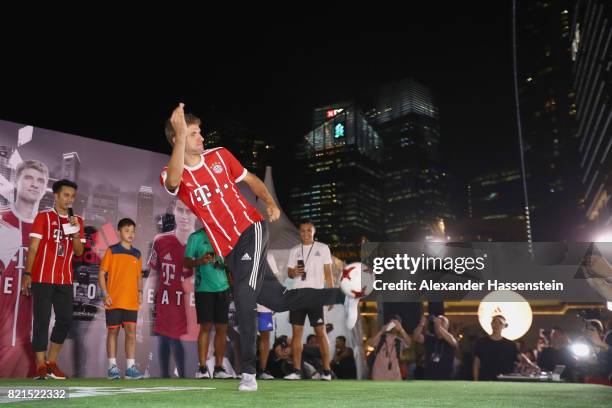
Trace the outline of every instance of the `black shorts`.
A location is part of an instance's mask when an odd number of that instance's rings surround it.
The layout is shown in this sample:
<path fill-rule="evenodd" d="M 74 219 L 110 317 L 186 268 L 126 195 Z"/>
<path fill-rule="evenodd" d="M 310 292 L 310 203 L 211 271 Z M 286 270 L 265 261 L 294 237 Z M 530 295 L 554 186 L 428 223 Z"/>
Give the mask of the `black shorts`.
<path fill-rule="evenodd" d="M 108 328 L 114 328 L 130 323 L 136 324 L 137 320 L 137 316 L 138 312 L 134 310 L 116 309 L 106 310 L 106 324 Z"/>
<path fill-rule="evenodd" d="M 195 292 L 195 300 L 197 319 L 198 324 L 211 323 L 224 324 L 228 324 L 229 303 L 228 294 L 229 290 L 218 292 Z"/>
<path fill-rule="evenodd" d="M 289 313 L 289 320 L 292 325 L 297 325 L 304 326 L 306 316 L 308 316 L 310 324 L 313 327 L 319 326 L 325 324 L 323 306 L 320 307 L 296 310 Z"/>

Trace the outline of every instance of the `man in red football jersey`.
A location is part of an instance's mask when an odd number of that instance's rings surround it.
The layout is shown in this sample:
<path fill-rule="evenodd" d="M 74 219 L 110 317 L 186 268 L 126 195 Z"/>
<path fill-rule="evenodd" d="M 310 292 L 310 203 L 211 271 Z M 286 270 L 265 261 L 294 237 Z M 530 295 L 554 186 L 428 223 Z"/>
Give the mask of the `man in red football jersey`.
<path fill-rule="evenodd" d="M 353 328 L 357 318 L 358 299 L 344 295 L 340 289 L 334 288 L 319 289 L 305 288 L 288 291 L 283 287 L 270 269 L 267 260 L 268 230 L 264 218 L 253 206 L 248 203 L 238 190 L 237 183 L 244 181 L 258 198 L 265 203 L 269 220 L 273 222 L 279 218 L 280 211 L 261 179 L 247 171 L 229 151 L 221 147 L 204 151 L 199 118 L 185 113 L 182 102 L 174 111 L 166 126 L 166 136 L 173 148 L 169 162 L 160 175 L 160 181 L 168 193 L 176 196 L 200 219 L 217 255 L 222 256 L 233 277 L 233 289 L 239 323 L 243 373 L 239 387 L 240 391 L 257 391 L 255 375 L 257 319 L 256 304 L 261 304 L 276 312 L 315 307 L 343 302 L 347 313 L 347 328 Z"/>
<path fill-rule="evenodd" d="M 159 234 L 155 237 L 148 265 L 151 272 L 148 278 L 147 289 L 151 281 L 156 286 L 155 305 L 155 317 L 153 330 L 155 334 L 159 335 L 159 348 L 161 371 L 161 376 L 165 378 L 170 377 L 169 367 L 170 355 L 172 354 L 180 377 L 185 378 L 185 351 L 180 338 L 188 332 L 187 321 L 187 310 L 189 299 L 183 285 L 183 281 L 194 272 L 190 269 L 184 269 L 183 262 L 186 244 L 190 234 L 195 230 L 195 216 L 183 203 L 175 199 L 172 205 L 176 228 L 172 231 Z"/>
<path fill-rule="evenodd" d="M 45 193 L 49 175 L 47 166 L 42 162 L 35 160 L 27 160 L 20 163 L 16 168 L 16 193 L 14 205 L 0 209 L 0 246 L 1 252 L 6 254 L 6 260 L 1 260 L 4 267 L 0 275 L 0 377 L 29 377 L 35 374 L 35 366 L 31 340 L 32 318 L 32 298 L 20 294 L 22 274 L 25 267 L 26 255 L 29 243 L 29 236 L 35 216 L 38 211 L 40 201 Z"/>
<path fill-rule="evenodd" d="M 75 199 L 77 188 L 76 183 L 63 179 L 53 183 L 52 189 L 55 196 L 54 208 L 37 213 L 32 227 L 28 252 L 22 282 L 22 290 L 26 296 L 33 296 L 33 332 L 32 343 L 36 358 L 37 370 L 35 378 L 40 379 L 52 378 L 65 379 L 65 374 L 57 367 L 56 360 L 69 329 L 72 320 L 73 304 L 73 275 L 72 260 L 74 253 L 78 256 L 83 255 L 85 242 L 83 219 L 78 216 L 69 216 L 72 212 L 71 206 Z M 50 338 L 51 342 L 47 356 L 48 334 L 52 307 L 55 313 L 55 324 Z"/>

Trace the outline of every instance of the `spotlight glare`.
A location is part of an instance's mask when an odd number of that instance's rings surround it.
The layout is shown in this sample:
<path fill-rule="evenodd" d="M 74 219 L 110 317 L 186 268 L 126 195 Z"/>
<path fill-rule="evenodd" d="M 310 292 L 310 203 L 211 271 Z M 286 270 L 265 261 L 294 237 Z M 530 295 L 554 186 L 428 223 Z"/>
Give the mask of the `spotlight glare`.
<path fill-rule="evenodd" d="M 492 334 L 491 321 L 492 317 L 499 314 L 503 315 L 508 323 L 508 327 L 502 331 L 502 335 L 509 340 L 515 340 L 523 336 L 531 327 L 533 316 L 531 307 L 524 297 L 517 293 L 512 291 L 494 291 L 485 296 L 480 303 L 478 310 L 478 316 L 480 325 L 488 334 Z"/>
<path fill-rule="evenodd" d="M 595 238 L 594 242 L 612 242 L 612 232 L 606 232 L 601 234 Z"/>
<path fill-rule="evenodd" d="M 588 357 L 590 353 L 590 349 L 589 346 L 583 343 L 576 343 L 571 346 L 572 353 L 577 357 L 582 358 Z"/>

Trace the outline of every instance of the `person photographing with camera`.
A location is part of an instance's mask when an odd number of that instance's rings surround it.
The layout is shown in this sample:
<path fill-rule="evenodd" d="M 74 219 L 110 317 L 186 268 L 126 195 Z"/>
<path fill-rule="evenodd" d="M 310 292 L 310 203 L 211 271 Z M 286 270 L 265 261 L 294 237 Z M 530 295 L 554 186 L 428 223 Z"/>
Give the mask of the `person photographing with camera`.
<path fill-rule="evenodd" d="M 374 354 L 374 361 L 371 370 L 371 380 L 402 380 L 402 377 L 399 365 L 400 358 L 404 349 L 410 346 L 411 342 L 410 337 L 403 328 L 400 316 L 393 316 L 381 329 L 373 338 L 368 341 L 368 346 L 375 347 Z"/>
<path fill-rule="evenodd" d="M 454 355 L 458 345 L 457 341 L 449 331 L 449 320 L 444 316 L 439 316 L 429 315 L 429 317 L 422 316 L 420 323 L 413 332 L 412 339 L 416 342 L 425 345 L 426 352 L 425 369 L 425 379 L 432 380 L 452 380 Z M 433 333 L 424 333 L 426 326 L 429 321 L 433 326 Z"/>

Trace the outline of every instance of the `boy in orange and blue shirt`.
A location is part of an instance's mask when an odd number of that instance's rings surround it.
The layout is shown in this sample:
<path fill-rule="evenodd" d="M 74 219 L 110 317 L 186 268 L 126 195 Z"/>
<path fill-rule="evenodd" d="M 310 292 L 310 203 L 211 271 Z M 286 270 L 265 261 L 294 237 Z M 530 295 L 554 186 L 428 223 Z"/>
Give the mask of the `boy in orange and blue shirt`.
<path fill-rule="evenodd" d="M 106 251 L 100 266 L 99 277 L 99 282 L 106 311 L 106 319 L 108 331 L 107 338 L 107 350 L 109 362 L 107 379 L 119 379 L 121 375 L 116 362 L 117 348 L 117 338 L 122 325 L 125 332 L 125 343 L 127 366 L 125 379 L 139 379 L 143 377 L 135 365 L 136 322 L 139 306 L 142 302 L 142 259 L 140 251 L 132 246 L 135 234 L 135 222 L 127 217 L 118 222 L 120 242 L 109 247 Z"/>

